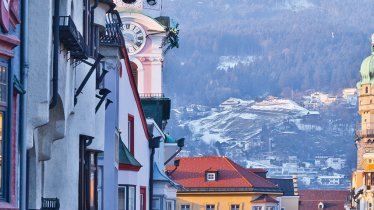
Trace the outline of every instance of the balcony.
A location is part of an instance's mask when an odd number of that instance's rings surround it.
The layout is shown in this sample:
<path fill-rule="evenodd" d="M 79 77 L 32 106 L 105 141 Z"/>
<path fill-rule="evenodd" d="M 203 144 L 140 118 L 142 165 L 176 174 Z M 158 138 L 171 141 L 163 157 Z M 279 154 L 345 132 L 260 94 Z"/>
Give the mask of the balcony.
<path fill-rule="evenodd" d="M 140 94 L 143 110 L 145 114 L 146 118 L 153 118 L 159 127 L 162 129 L 166 126 L 166 121 L 170 119 L 171 100 L 168 98 L 164 97 L 164 93 L 142 93 L 144 94 Z"/>
<path fill-rule="evenodd" d="M 356 131 L 356 136 L 359 138 L 367 138 L 374 137 L 374 129 L 366 129 L 362 130 L 361 128 L 357 128 Z"/>
<path fill-rule="evenodd" d="M 60 16 L 59 25 L 60 36 L 60 40 L 63 44 L 66 50 L 70 52 L 72 58 L 77 59 L 87 59 L 86 50 L 87 48 L 83 37 L 79 31 L 77 29 L 71 17 L 69 16 Z"/>
<path fill-rule="evenodd" d="M 100 36 L 100 44 L 107 46 L 117 47 L 121 46 L 123 42 L 122 40 L 122 36 L 121 29 L 122 23 L 119 15 L 117 11 L 112 12 L 106 15 L 106 28 L 105 33 Z"/>

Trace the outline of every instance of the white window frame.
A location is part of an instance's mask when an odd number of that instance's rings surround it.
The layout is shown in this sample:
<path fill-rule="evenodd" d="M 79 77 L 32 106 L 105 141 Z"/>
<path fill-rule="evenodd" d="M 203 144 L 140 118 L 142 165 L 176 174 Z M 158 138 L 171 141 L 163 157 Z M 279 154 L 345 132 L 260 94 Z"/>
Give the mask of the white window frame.
<path fill-rule="evenodd" d="M 166 200 L 166 210 L 175 210 L 175 201 L 173 200 Z M 169 206 L 172 208 L 167 208 L 169 207 L 168 204 L 172 204 Z"/>
<path fill-rule="evenodd" d="M 215 205 L 213 204 L 207 204 L 205 209 L 208 210 L 215 210 Z"/>
<path fill-rule="evenodd" d="M 181 206 L 181 210 L 190 210 L 191 208 L 189 204 L 182 204 Z"/>
<path fill-rule="evenodd" d="M 216 179 L 216 173 L 208 172 L 206 176 L 208 177 L 206 177 L 207 181 L 215 181 Z"/>
<path fill-rule="evenodd" d="M 231 210 L 240 210 L 240 205 L 238 204 L 231 204 L 230 207 Z"/>
<path fill-rule="evenodd" d="M 152 210 L 161 210 L 161 198 L 159 197 L 153 197 L 152 202 Z M 158 202 L 158 206 L 153 205 L 155 204 L 155 202 L 154 204 L 155 201 Z"/>

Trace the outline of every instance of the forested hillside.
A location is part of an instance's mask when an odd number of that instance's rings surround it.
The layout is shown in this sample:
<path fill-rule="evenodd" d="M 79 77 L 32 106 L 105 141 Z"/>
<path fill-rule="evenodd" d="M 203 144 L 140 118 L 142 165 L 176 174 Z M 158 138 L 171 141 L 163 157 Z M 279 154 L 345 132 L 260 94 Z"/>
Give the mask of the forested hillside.
<path fill-rule="evenodd" d="M 191 101 L 202 104 L 215 105 L 230 97 L 255 98 L 271 95 L 288 97 L 292 94 L 309 90 L 315 90 L 336 93 L 342 88 L 355 85 L 359 77 L 358 71 L 363 58 L 370 54 L 370 37 L 374 30 L 374 1 L 369 0 L 216 0 L 163 0 L 164 14 L 170 16 L 180 24 L 180 48 L 168 52 L 165 61 L 165 90 L 168 95 L 173 98 L 173 103 L 184 104 Z"/>

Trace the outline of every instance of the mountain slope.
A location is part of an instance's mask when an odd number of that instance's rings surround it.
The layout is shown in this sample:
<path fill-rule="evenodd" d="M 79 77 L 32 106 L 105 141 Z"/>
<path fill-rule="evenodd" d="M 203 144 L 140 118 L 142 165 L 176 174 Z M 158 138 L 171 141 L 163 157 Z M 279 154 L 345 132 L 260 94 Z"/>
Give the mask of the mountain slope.
<path fill-rule="evenodd" d="M 359 78 L 358 70 L 362 59 L 370 53 L 370 36 L 374 29 L 374 23 L 369 17 L 374 17 L 374 2 L 370 0 L 347 1 L 333 0 L 329 1 L 317 0 L 238 0 L 234 1 L 224 0 L 194 0 L 190 1 L 174 0 L 164 0 L 164 13 L 176 19 L 180 24 L 180 48 L 169 52 L 165 61 L 165 92 L 174 99 L 174 103 L 183 104 L 192 101 L 203 104 L 216 105 L 229 97 L 254 98 L 267 95 L 271 95 L 288 97 L 292 93 L 303 92 L 307 90 L 317 90 L 329 92 L 338 92 L 341 88 L 355 85 Z"/>

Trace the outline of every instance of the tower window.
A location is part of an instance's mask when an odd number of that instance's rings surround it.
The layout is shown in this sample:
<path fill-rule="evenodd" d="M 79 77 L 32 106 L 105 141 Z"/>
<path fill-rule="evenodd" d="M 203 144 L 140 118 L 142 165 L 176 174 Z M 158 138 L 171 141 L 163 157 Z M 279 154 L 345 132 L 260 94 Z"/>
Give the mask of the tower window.
<path fill-rule="evenodd" d="M 366 93 L 370 92 L 368 91 L 368 87 L 365 87 L 365 93 Z"/>

